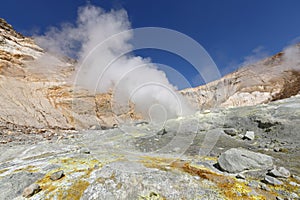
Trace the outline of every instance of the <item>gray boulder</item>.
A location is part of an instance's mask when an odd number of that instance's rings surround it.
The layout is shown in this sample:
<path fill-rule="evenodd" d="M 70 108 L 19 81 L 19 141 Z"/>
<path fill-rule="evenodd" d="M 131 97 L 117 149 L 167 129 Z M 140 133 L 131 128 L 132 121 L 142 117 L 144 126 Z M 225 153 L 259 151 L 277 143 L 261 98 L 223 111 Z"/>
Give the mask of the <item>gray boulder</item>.
<path fill-rule="evenodd" d="M 255 138 L 255 133 L 252 131 L 247 131 L 244 137 L 246 139 L 250 140 L 254 140 Z"/>
<path fill-rule="evenodd" d="M 290 173 L 288 169 L 287 171 L 287 169 L 283 167 L 278 167 L 280 168 L 275 168 L 270 171 L 269 174 L 270 175 L 274 177 L 277 177 L 286 178 L 290 177 Z"/>
<path fill-rule="evenodd" d="M 257 169 L 260 170 L 264 170 L 271 169 L 273 165 L 273 162 L 272 157 L 260 153 L 256 153 L 245 149 L 239 148 L 233 148 L 226 151 L 220 155 L 218 159 L 218 163 L 221 169 L 224 171 L 231 173 L 237 173 L 241 172 L 245 170 L 253 170 Z"/>
<path fill-rule="evenodd" d="M 224 129 L 224 132 L 228 135 L 232 136 L 236 136 L 238 133 L 238 131 L 236 129 L 232 128 L 226 128 L 228 129 Z"/>

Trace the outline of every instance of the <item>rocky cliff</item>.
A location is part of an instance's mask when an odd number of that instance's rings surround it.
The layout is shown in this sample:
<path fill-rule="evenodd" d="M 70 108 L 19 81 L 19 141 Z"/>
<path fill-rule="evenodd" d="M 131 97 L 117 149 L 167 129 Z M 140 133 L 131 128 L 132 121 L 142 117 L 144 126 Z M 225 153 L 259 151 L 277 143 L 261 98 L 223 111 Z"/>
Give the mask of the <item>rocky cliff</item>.
<path fill-rule="evenodd" d="M 94 94 L 81 88 L 75 87 L 72 83 L 72 76 L 74 76 L 75 64 L 74 60 L 44 52 L 43 49 L 36 45 L 31 38 L 25 37 L 18 33 L 4 20 L 0 18 L 0 122 L 2 127 L 9 127 L 12 129 L 22 129 L 27 132 L 34 128 L 71 129 L 78 128 L 76 129 L 89 128 L 92 126 L 111 126 L 119 123 L 115 119 L 111 107 L 111 94 Z M 118 117 L 118 119 L 134 117 L 137 118 L 133 113 L 133 109 L 126 113 Z"/>
<path fill-rule="evenodd" d="M 140 119 L 139 115 L 134 112 L 134 106 L 131 105 L 130 110 L 117 116 L 112 110 L 112 94 L 94 94 L 86 90 L 73 85 L 72 79 L 74 78 L 76 61 L 59 55 L 54 55 L 46 52 L 34 42 L 32 38 L 26 37 L 16 32 L 5 20 L 1 19 L 0 24 L 0 106 L 1 126 L 6 127 L 14 127 L 14 129 L 41 128 L 78 129 L 94 127 L 103 127 L 112 126 L 120 122 L 117 120 Z M 249 66 L 244 67 L 218 80 L 203 86 L 184 90 L 180 92 L 189 99 L 192 104 L 201 109 L 219 107 L 256 105 L 290 97 L 300 92 L 300 65 L 298 61 L 300 57 L 300 44 L 296 46 Z"/>
<path fill-rule="evenodd" d="M 180 92 L 185 96 L 194 104 L 201 108 L 224 107 L 256 105 L 290 97 L 299 93 L 300 91 L 300 44 L 288 48 L 284 51 L 251 65 L 243 67 L 232 73 L 225 76 L 219 80 L 207 84 L 207 85 L 186 89 Z"/>

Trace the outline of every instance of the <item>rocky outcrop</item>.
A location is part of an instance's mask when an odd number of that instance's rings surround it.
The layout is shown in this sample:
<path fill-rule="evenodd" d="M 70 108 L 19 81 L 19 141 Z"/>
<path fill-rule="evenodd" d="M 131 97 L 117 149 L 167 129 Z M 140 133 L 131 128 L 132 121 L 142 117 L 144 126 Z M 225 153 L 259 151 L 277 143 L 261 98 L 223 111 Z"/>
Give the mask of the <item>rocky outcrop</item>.
<path fill-rule="evenodd" d="M 300 89 L 300 44 L 299 44 L 285 50 L 285 51 L 251 65 L 243 67 L 232 73 L 227 75 L 220 79 L 203 86 L 186 89 L 180 92 L 189 99 L 196 106 L 201 109 L 216 107 L 243 106 L 255 105 L 265 103 L 290 97 L 299 93 Z"/>
<path fill-rule="evenodd" d="M 130 105 L 130 109 L 120 113 L 114 111 L 112 93 L 100 94 L 95 94 L 73 85 L 76 61 L 59 55 L 51 55 L 34 43 L 33 39 L 23 36 L 15 31 L 5 20 L 1 19 L 0 25 L 0 122 L 3 127 L 13 126 L 15 130 L 26 130 L 30 127 L 34 128 L 71 129 L 80 129 L 94 127 L 108 127 L 134 119 L 141 119 L 140 115 L 135 112 L 133 103 Z M 287 98 L 296 94 L 300 91 L 300 80 L 299 63 L 285 55 L 285 53 L 281 53 L 250 66 L 243 68 L 216 81 L 200 87 L 183 90 L 181 93 L 200 109 L 218 107 L 254 105 Z M 293 57 L 300 57 L 296 49 Z"/>
<path fill-rule="evenodd" d="M 94 94 L 88 91 L 73 85 L 72 80 L 75 70 L 75 61 L 71 59 L 46 53 L 38 46 L 34 42 L 31 38 L 25 37 L 18 33 L 4 20 L 0 18 L 0 106 L 0 122 L 2 127 L 13 127 L 13 130 L 26 130 L 30 128 L 42 128 L 75 129 L 90 128 L 91 126 L 104 127 L 109 127 L 119 123 L 116 119 L 112 110 L 112 102 L 111 94 Z M 122 114 L 117 117 L 118 120 L 135 118 L 139 117 L 134 113 L 133 104 L 127 113 Z"/>

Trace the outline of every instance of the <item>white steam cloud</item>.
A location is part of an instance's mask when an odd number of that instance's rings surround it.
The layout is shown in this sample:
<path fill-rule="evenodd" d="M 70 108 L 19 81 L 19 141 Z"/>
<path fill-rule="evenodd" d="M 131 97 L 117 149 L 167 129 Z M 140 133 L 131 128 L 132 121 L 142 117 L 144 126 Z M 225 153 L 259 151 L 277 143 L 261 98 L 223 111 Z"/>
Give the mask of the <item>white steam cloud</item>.
<path fill-rule="evenodd" d="M 182 115 L 190 114 L 193 111 L 183 97 L 177 92 L 175 87 L 169 83 L 164 72 L 157 69 L 157 66 L 148 59 L 128 54 L 122 55 L 125 52 L 130 52 L 134 50 L 129 41 L 133 36 L 127 14 L 125 10 L 121 10 L 106 12 L 101 8 L 90 5 L 79 8 L 76 25 L 65 24 L 60 28 L 50 28 L 45 35 L 36 37 L 37 43 L 50 52 L 78 58 L 77 75 L 76 83 L 94 92 L 104 93 L 113 90 L 115 100 L 120 107 L 128 104 L 129 100 L 135 104 L 136 110 L 145 116 L 159 120 L 176 117 Z"/>
<path fill-rule="evenodd" d="M 295 70 L 300 71 L 300 44 L 296 44 L 298 45 L 292 45 L 285 48 L 283 52 L 284 52 L 283 58 L 285 63 L 286 68 L 292 69 Z"/>
<path fill-rule="evenodd" d="M 270 55 L 263 46 L 260 46 L 256 47 L 256 48 L 252 50 L 252 54 L 244 57 L 244 61 L 240 64 L 241 67 L 253 64 L 269 56 L 270 56 Z"/>

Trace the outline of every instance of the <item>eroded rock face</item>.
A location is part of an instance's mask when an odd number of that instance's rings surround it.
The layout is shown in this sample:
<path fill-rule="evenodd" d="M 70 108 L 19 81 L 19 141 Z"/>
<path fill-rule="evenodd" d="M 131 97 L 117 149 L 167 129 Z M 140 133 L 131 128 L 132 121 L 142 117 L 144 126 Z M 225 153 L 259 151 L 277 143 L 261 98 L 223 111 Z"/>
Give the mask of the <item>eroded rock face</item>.
<path fill-rule="evenodd" d="M 299 93 L 300 89 L 300 46 L 299 44 L 289 49 L 251 65 L 242 68 L 232 73 L 227 75 L 220 79 L 203 86 L 182 90 L 181 93 L 185 96 L 195 105 L 199 108 L 202 109 L 213 107 L 230 107 L 243 106 L 256 105 L 290 97 Z M 290 51 L 294 51 L 291 55 Z"/>
<path fill-rule="evenodd" d="M 5 20 L 1 19 L 0 25 L 0 113 L 2 126 L 14 125 L 19 130 L 30 127 L 34 128 L 83 129 L 87 129 L 94 126 L 106 128 L 121 123 L 128 121 L 143 118 L 135 112 L 133 103 L 130 105 L 130 109 L 122 113 L 116 113 L 113 109 L 112 93 L 102 94 L 95 94 L 73 85 L 74 77 L 76 73 L 76 61 L 62 56 L 52 55 L 46 52 L 36 44 L 31 38 L 25 37 L 15 31 Z M 243 68 L 216 81 L 200 87 L 183 90 L 181 93 L 200 109 L 218 107 L 253 105 L 272 101 L 289 97 L 296 94 L 300 91 L 299 67 L 299 63 L 293 60 L 291 61 L 282 53 L 281 53 L 250 66 Z M 298 51 L 294 55 L 298 59 Z"/>
<path fill-rule="evenodd" d="M 74 129 L 86 129 L 92 126 L 109 127 L 119 123 L 115 118 L 112 109 L 111 93 L 105 94 L 95 94 L 73 85 L 73 77 L 76 72 L 75 68 L 76 62 L 68 58 L 52 55 L 43 51 L 31 38 L 25 37 L 18 33 L 4 20 L 0 18 L 0 120 L 1 126 L 6 127 L 13 124 L 15 130 L 22 130 L 30 128 Z M 128 112 L 118 116 L 118 119 L 125 119 L 138 118 L 134 111 L 133 105 Z"/>

